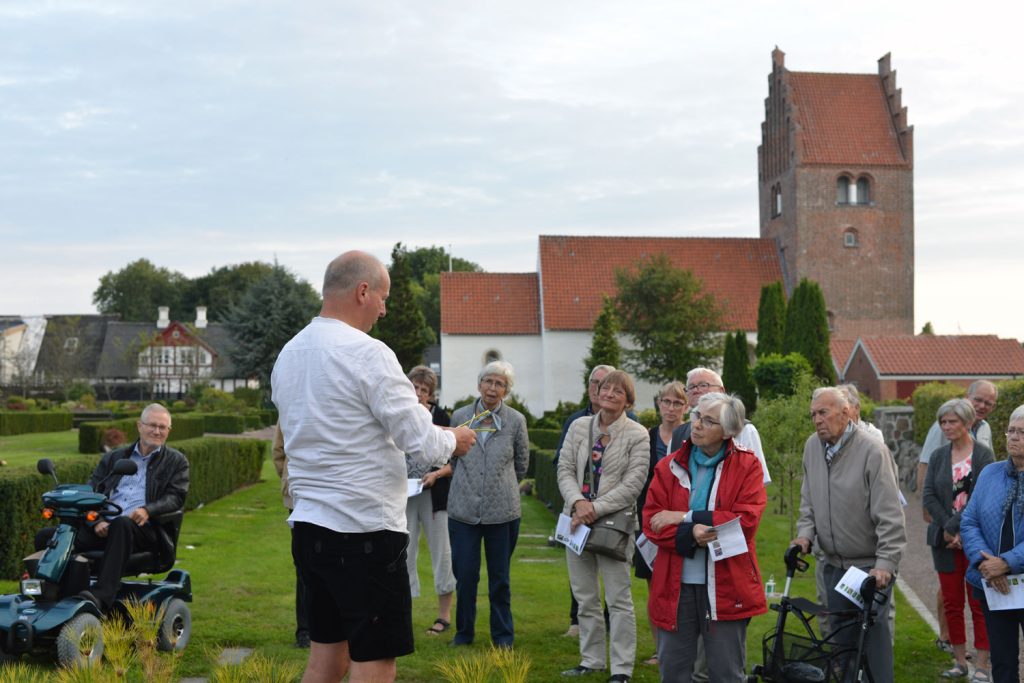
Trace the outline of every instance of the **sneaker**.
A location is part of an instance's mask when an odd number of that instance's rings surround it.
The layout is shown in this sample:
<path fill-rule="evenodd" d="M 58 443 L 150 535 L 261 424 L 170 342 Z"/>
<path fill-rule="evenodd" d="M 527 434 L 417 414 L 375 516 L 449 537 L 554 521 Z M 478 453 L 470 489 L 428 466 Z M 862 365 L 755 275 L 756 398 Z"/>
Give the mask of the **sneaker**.
<path fill-rule="evenodd" d="M 604 671 L 603 669 L 594 669 L 581 665 L 579 665 L 571 669 L 560 672 L 563 677 L 576 677 L 583 676 L 595 673 L 600 673 Z"/>
<path fill-rule="evenodd" d="M 629 675 L 619 673 L 621 674 L 614 674 L 608 679 L 608 683 L 627 683 L 631 680 Z"/>
<path fill-rule="evenodd" d="M 577 624 L 571 624 L 568 629 L 563 635 L 563 637 L 569 637 L 578 638 L 580 634 L 579 625 Z"/>

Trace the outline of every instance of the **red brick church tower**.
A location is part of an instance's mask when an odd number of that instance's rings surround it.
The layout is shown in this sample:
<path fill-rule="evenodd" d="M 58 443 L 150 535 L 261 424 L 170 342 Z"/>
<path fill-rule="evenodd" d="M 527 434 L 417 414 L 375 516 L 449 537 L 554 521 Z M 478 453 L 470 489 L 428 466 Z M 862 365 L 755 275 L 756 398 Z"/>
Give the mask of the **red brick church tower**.
<path fill-rule="evenodd" d="M 878 75 L 792 72 L 785 68 L 783 51 L 774 49 L 760 145 L 758 149 L 760 236 L 775 240 L 780 252 L 787 292 L 804 276 L 822 285 L 834 338 L 914 333 L 914 258 L 913 135 L 888 54 L 878 60 Z"/>

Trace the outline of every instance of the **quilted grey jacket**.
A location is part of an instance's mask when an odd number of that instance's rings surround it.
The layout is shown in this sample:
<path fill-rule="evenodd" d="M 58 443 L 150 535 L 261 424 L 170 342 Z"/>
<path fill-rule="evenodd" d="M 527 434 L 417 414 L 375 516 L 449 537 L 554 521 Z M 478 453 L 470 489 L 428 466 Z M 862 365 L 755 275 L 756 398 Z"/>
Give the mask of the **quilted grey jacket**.
<path fill-rule="evenodd" d="M 453 472 L 447 510 L 449 518 L 469 524 L 495 524 L 508 522 L 521 517 L 521 511 L 518 481 L 526 475 L 529 462 L 529 445 L 525 416 L 502 402 L 496 413 L 501 421 L 501 429 L 490 434 L 484 444 L 479 439 L 466 455 L 452 459 Z M 452 425 L 460 425 L 472 418 L 478 406 L 478 401 L 457 409 L 452 415 Z"/>

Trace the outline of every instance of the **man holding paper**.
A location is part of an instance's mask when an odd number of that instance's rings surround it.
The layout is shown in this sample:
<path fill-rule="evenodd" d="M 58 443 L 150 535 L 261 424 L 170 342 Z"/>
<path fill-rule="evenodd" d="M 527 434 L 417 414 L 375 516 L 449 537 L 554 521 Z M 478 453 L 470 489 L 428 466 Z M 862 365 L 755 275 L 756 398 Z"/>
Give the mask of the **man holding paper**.
<path fill-rule="evenodd" d="M 793 542 L 805 554 L 810 552 L 813 540 L 825 555 L 825 584 L 835 588 L 849 568 L 857 567 L 875 577 L 879 589 L 886 589 L 892 582 L 906 542 L 905 522 L 897 484 L 890 457 L 884 445 L 855 426 L 849 415 L 849 404 L 845 393 L 834 387 L 824 387 L 813 391 L 810 414 L 817 432 L 808 438 L 804 448 L 800 514 L 797 527 L 798 536 Z M 878 612 L 875 623 L 867 635 L 865 647 L 870 668 L 877 682 L 892 681 L 894 668 L 887 602 Z M 829 610 L 849 610 L 853 605 L 842 593 L 830 589 L 828 599 Z M 830 616 L 833 633 L 855 617 Z M 842 631 L 856 646 L 857 629 L 847 628 Z"/>

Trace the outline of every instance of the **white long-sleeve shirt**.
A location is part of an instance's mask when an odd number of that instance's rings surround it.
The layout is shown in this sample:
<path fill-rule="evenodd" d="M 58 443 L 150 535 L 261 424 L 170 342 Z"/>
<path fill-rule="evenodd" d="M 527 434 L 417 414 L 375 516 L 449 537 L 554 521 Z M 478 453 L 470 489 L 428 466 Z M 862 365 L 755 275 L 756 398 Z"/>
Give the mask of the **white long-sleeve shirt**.
<path fill-rule="evenodd" d="M 387 345 L 336 319 L 317 317 L 281 349 L 272 374 L 272 399 L 278 409 L 288 461 L 289 487 L 295 506 L 289 522 L 303 521 L 344 533 L 362 533 L 383 530 L 406 532 L 407 479 L 405 454 L 428 465 L 440 466 L 448 461 L 455 447 L 454 433 L 433 426 L 429 411 L 419 404 L 414 389 Z"/>

